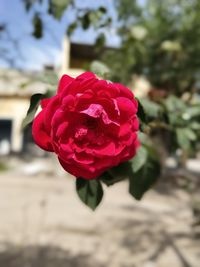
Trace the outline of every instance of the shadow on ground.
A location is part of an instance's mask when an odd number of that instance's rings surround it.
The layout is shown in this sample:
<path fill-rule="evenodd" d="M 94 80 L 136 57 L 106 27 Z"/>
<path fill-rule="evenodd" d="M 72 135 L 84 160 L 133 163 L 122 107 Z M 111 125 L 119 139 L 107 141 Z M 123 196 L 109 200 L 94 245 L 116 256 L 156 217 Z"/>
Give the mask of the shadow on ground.
<path fill-rule="evenodd" d="M 7 245 L 5 250 L 0 252 L 0 266 L 3 267 L 61 267 L 99 267 L 103 266 L 94 261 L 90 256 L 86 254 L 72 255 L 67 251 L 57 247 L 53 246 L 36 246 L 18 247 L 11 245 Z"/>

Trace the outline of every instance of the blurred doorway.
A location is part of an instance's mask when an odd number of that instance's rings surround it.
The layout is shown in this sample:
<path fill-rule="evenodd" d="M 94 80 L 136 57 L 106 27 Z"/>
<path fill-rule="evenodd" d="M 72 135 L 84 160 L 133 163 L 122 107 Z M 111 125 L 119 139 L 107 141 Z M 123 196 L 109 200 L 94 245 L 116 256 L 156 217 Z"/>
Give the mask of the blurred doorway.
<path fill-rule="evenodd" d="M 6 119 L 0 119 L 0 155 L 8 155 L 11 151 L 11 144 L 12 126 L 12 120 Z"/>

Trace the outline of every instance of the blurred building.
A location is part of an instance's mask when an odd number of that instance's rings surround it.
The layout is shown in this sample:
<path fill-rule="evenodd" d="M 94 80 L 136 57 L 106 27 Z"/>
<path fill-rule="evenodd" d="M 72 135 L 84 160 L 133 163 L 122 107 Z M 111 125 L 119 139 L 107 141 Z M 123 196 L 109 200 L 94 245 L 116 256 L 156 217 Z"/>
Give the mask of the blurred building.
<path fill-rule="evenodd" d="M 0 155 L 4 154 L 8 154 L 12 151 L 13 152 L 18 152 L 22 151 L 23 147 L 24 137 L 24 133 L 21 129 L 21 125 L 24 118 L 27 112 L 31 95 L 35 93 L 43 93 L 46 91 L 46 87 L 43 83 L 38 81 L 37 75 L 33 73 L 26 73 L 11 69 L 1 69 L 0 72 Z"/>
<path fill-rule="evenodd" d="M 88 69 L 92 61 L 96 60 L 100 57 L 102 50 L 97 50 L 95 46 L 93 45 L 77 43 L 71 43 L 67 37 L 66 36 L 63 40 L 63 46 L 62 59 L 61 66 L 58 72 L 59 76 L 60 76 L 65 73 L 66 73 L 70 76 L 75 77 L 79 75 L 86 69 Z"/>

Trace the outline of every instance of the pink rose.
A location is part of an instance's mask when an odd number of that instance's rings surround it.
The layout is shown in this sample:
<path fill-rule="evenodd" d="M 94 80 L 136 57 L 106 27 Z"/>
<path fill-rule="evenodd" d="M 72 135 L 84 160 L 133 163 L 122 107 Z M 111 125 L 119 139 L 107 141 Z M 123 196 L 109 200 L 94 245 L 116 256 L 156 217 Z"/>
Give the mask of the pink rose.
<path fill-rule="evenodd" d="M 90 179 L 96 178 L 108 169 L 132 158 L 135 154 L 139 144 L 137 136 L 138 126 L 138 120 L 136 115 L 138 104 L 134 97 L 133 93 L 123 85 L 98 79 L 93 73 L 85 72 L 76 78 L 72 78 L 67 75 L 63 75 L 59 83 L 57 94 L 49 99 L 45 99 L 41 101 L 42 110 L 34 119 L 32 131 L 34 140 L 37 145 L 43 149 L 57 154 L 60 163 L 65 170 L 75 176 Z"/>

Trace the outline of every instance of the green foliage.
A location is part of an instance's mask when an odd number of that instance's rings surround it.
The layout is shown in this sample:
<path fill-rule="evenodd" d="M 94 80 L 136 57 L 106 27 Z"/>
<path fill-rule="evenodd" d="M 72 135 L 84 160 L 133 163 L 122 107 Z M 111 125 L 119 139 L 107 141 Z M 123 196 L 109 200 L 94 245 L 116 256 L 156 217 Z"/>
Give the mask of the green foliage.
<path fill-rule="evenodd" d="M 43 14 L 48 15 L 59 21 L 61 20 L 66 10 L 71 7 L 74 10 L 75 16 L 74 20 L 68 25 L 66 25 L 66 32 L 68 36 L 72 35 L 76 28 L 81 27 L 86 30 L 92 27 L 96 29 L 109 26 L 112 21 L 111 17 L 107 15 L 107 10 L 105 6 L 100 6 L 95 9 L 90 7 L 86 8 L 79 8 L 75 0 L 47 0 L 49 1 L 41 0 L 23 0 L 24 6 L 27 12 L 31 12 L 33 14 L 33 18 L 32 22 L 33 26 L 33 36 L 38 39 L 43 37 L 43 33 L 45 30 L 45 22 L 43 18 Z M 41 6 L 41 10 L 42 8 L 47 5 L 46 12 L 42 11 L 40 14 L 38 6 Z M 99 43 L 103 44 L 103 35 L 99 39 Z M 36 9 L 35 7 L 36 3 L 38 5 Z M 105 35 L 104 38 L 105 40 Z"/>
<path fill-rule="evenodd" d="M 32 34 L 35 38 L 40 39 L 43 35 L 43 23 L 39 15 L 36 12 L 35 16 L 34 16 L 32 21 L 33 25 L 33 32 Z"/>
<path fill-rule="evenodd" d="M 171 133 L 174 134 L 176 141 L 176 148 L 180 147 L 182 150 L 189 151 L 192 149 L 195 151 L 197 147 L 192 145 L 198 142 L 198 130 L 200 126 L 200 122 L 199 118 L 200 112 L 200 104 L 199 97 L 196 103 L 191 102 L 187 102 L 187 103 L 180 98 L 173 96 L 169 96 L 167 99 L 162 101 L 163 109 L 164 114 L 165 112 L 166 122 L 169 124 Z"/>
<path fill-rule="evenodd" d="M 158 156 L 156 155 L 156 151 L 151 147 L 147 148 L 146 150 L 143 146 L 141 151 L 137 155 L 132 161 L 132 165 L 133 173 L 129 178 L 129 191 L 130 193 L 135 199 L 140 200 L 146 191 L 149 190 L 159 177 L 161 172 L 161 169 Z M 142 149 L 143 151 L 141 154 Z"/>
<path fill-rule="evenodd" d="M 146 191 L 148 191 L 155 183 L 159 177 L 160 175 L 160 164 L 156 161 L 149 159 L 147 164 L 137 172 L 135 173 L 133 173 L 132 177 L 130 177 L 129 191 L 132 196 L 137 200 L 140 200 Z"/>
<path fill-rule="evenodd" d="M 137 114 L 140 120 L 140 121 L 145 122 L 146 120 L 146 116 L 143 105 L 142 104 L 140 100 L 140 99 L 137 98 L 138 104 L 138 110 Z"/>
<path fill-rule="evenodd" d="M 39 106 L 42 99 L 50 97 L 52 95 L 52 91 L 48 91 L 44 94 L 35 94 L 31 96 L 29 109 L 28 110 L 26 116 L 23 121 L 22 124 L 21 128 L 23 129 L 27 127 L 33 120 Z"/>
<path fill-rule="evenodd" d="M 189 128 L 185 128 L 181 127 L 183 128 L 176 128 L 176 136 L 178 145 L 184 150 L 189 150 L 191 146 L 191 142 L 196 140 L 197 137 L 196 136 L 194 132 L 194 131 Z"/>
<path fill-rule="evenodd" d="M 101 77 L 101 78 L 108 79 L 110 75 L 110 70 L 106 65 L 101 62 L 97 60 L 95 60 L 95 62 L 94 60 L 90 66 L 90 70 L 96 74 L 97 75 Z"/>
<path fill-rule="evenodd" d="M 149 99 L 145 98 L 147 99 L 140 99 L 139 102 L 140 100 L 140 105 L 142 105 L 144 112 L 145 115 L 146 113 L 146 118 L 158 118 L 161 112 L 161 108 L 162 109 L 160 105 L 159 104 L 149 100 Z"/>
<path fill-rule="evenodd" d="M 76 190 L 79 197 L 83 203 L 93 210 L 97 209 L 96 208 L 100 203 L 102 199 L 103 195 L 103 189 L 99 180 L 95 179 L 96 180 L 86 180 L 81 178 L 77 178 L 76 181 Z"/>
<path fill-rule="evenodd" d="M 31 96 L 29 110 L 28 108 L 27 114 L 22 123 L 22 129 L 23 129 L 32 122 L 35 115 L 39 106 L 40 102 L 43 97 L 43 94 L 35 94 Z"/>
<path fill-rule="evenodd" d="M 97 37 L 96 42 L 95 44 L 97 48 L 102 48 L 104 46 L 106 41 L 105 34 L 102 33 Z"/>
<path fill-rule="evenodd" d="M 113 51 L 106 52 L 103 59 L 112 69 L 113 77 L 111 78 L 126 84 L 131 80 L 133 74 L 145 75 L 151 83 L 153 87 L 161 89 L 180 95 L 187 90 L 191 91 L 199 80 L 200 62 L 200 0 L 189 1 L 183 0 L 170 0 L 162 1 L 148 0 L 141 4 L 140 1 L 125 0 L 117 0 L 115 3 L 119 22 L 118 32 L 122 40 L 122 44 L 120 48 L 117 52 Z"/>
<path fill-rule="evenodd" d="M 137 151 L 137 153 L 135 157 L 133 158 L 132 162 L 132 166 L 134 173 L 140 170 L 146 162 L 147 161 L 148 153 L 145 147 L 143 146 L 141 146 Z"/>
<path fill-rule="evenodd" d="M 104 183 L 108 186 L 110 186 L 114 184 L 123 180 L 127 179 L 130 172 L 130 164 L 129 162 L 125 162 L 121 164 L 108 170 L 99 177 L 98 178 Z"/>
<path fill-rule="evenodd" d="M 52 15 L 55 19 L 60 20 L 64 12 L 69 5 L 73 3 L 73 1 L 71 0 L 49 0 L 49 4 L 48 13 Z"/>
<path fill-rule="evenodd" d="M 98 178 L 108 186 L 112 185 L 120 181 L 127 179 L 129 180 L 129 192 L 135 199 L 140 200 L 146 191 L 151 188 L 154 183 L 156 182 L 160 175 L 161 169 L 159 159 L 157 153 L 153 147 L 145 144 L 140 147 L 137 152 L 136 156 L 131 160 L 127 162 L 121 164 L 109 170 L 100 177 Z"/>
<path fill-rule="evenodd" d="M 70 36 L 71 36 L 77 27 L 77 22 L 74 22 L 70 24 L 67 30 L 67 35 Z"/>
<path fill-rule="evenodd" d="M 81 26 L 84 30 L 90 29 L 88 28 L 92 27 L 96 29 L 100 29 L 99 28 L 108 26 L 111 22 L 111 18 L 107 17 L 106 12 L 107 14 L 107 9 L 104 7 L 100 7 L 96 9 L 87 8 L 89 9 L 87 9 L 77 16 L 77 20 L 76 21 L 78 22 L 77 26 Z M 103 41 L 104 35 L 100 34 L 99 39 L 99 40 Z"/>
<path fill-rule="evenodd" d="M 169 144 L 169 151 L 174 152 L 179 148 L 185 151 L 189 151 L 193 150 L 193 152 L 197 152 L 197 145 L 194 145 L 199 142 L 200 116 L 200 101 L 197 96 L 194 102 L 194 95 L 191 101 L 184 100 L 173 95 L 171 95 L 155 103 L 149 99 L 139 100 L 139 104 L 138 115 L 140 119 L 140 130 L 151 135 L 152 132 L 157 133 L 161 130 L 163 131 L 161 133 L 163 136 L 164 132 L 171 136 L 171 140 Z"/>

